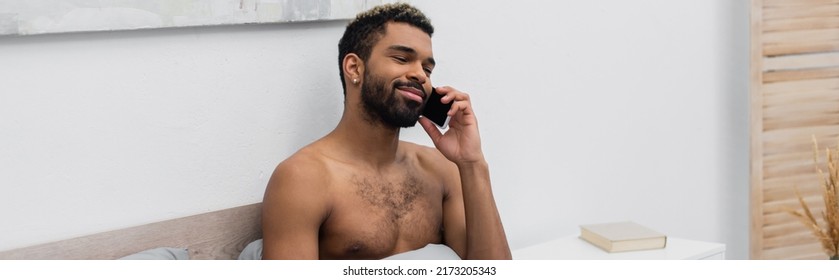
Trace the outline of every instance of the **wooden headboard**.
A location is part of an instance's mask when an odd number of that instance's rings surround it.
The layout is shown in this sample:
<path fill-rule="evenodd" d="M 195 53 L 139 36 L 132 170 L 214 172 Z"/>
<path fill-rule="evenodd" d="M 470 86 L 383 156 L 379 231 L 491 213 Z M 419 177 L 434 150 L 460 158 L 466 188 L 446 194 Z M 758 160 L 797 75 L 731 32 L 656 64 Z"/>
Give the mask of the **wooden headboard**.
<path fill-rule="evenodd" d="M 45 259 L 64 259 L 68 260 L 89 259 L 116 259 L 144 250 L 161 247 L 188 248 L 191 259 L 236 259 L 245 246 L 250 242 L 261 238 L 261 203 L 248 205 L 133 227 L 23 248 L 0 252 L 0 259 L 36 260 Z"/>

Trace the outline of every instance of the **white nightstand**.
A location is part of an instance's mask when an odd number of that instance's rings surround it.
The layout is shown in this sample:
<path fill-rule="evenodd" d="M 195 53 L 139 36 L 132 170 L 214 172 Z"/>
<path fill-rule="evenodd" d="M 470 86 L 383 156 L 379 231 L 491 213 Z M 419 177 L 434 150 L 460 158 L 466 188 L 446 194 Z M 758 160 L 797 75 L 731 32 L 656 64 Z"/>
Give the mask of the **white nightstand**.
<path fill-rule="evenodd" d="M 561 238 L 512 251 L 513 260 L 632 260 L 667 260 L 686 259 L 725 260 L 725 244 L 690 240 L 668 237 L 666 248 L 660 249 L 613 253 L 609 253 L 581 239 L 576 235 Z"/>

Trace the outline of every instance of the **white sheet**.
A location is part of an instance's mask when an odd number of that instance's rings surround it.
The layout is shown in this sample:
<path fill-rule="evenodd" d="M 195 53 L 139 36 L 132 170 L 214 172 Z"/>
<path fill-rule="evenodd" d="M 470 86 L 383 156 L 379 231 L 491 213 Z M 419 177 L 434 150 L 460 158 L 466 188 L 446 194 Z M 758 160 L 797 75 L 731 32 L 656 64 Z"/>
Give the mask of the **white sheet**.
<path fill-rule="evenodd" d="M 460 258 L 452 249 L 445 245 L 439 244 L 429 244 L 426 246 L 416 250 L 405 252 L 385 258 L 383 260 L 460 260 Z M 238 260 L 261 260 L 262 258 L 263 240 L 259 239 L 247 245 L 239 256 Z"/>

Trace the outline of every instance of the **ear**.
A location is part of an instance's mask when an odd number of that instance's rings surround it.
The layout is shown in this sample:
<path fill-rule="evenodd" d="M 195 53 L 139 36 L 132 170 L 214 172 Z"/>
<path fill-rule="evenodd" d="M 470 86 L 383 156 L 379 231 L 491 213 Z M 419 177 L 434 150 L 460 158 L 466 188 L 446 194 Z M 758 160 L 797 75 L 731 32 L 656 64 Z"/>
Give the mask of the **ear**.
<path fill-rule="evenodd" d="M 348 86 L 356 86 L 362 84 L 362 79 L 364 72 L 364 63 L 362 59 L 357 55 L 353 53 L 348 53 L 344 58 L 342 63 L 343 71 L 344 69 L 345 81 Z M 354 80 L 358 83 L 353 82 Z"/>

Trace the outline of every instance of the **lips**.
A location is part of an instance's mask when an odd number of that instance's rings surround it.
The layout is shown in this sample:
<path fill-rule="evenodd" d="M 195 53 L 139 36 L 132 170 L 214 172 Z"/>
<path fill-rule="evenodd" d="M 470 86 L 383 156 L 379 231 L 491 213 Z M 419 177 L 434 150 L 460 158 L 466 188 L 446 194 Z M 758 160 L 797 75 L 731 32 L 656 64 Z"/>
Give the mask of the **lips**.
<path fill-rule="evenodd" d="M 400 86 L 396 88 L 398 92 L 407 98 L 416 101 L 422 104 L 425 98 L 425 94 L 424 91 L 413 86 Z"/>

